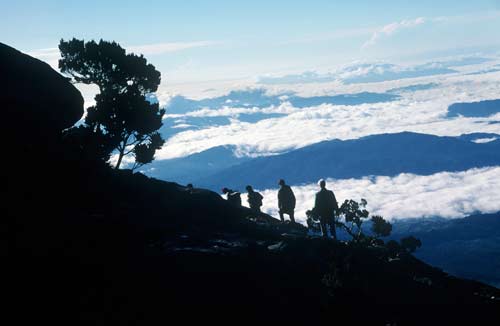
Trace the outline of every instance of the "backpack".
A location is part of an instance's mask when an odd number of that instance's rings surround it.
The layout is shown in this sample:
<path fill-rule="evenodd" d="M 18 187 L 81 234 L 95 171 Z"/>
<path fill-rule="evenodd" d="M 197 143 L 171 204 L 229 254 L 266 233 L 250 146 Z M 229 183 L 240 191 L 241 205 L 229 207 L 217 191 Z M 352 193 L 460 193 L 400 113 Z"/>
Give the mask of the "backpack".
<path fill-rule="evenodd" d="M 261 207 L 263 203 L 262 200 L 263 200 L 263 196 L 260 193 L 256 192 L 255 195 L 255 201 L 258 207 Z"/>

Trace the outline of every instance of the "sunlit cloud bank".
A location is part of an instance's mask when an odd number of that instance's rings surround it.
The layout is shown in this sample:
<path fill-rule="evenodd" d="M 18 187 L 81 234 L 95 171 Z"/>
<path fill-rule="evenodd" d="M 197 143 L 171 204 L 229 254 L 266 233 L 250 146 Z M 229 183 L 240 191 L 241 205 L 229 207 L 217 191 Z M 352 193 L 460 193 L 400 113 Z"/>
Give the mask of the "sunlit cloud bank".
<path fill-rule="evenodd" d="M 478 143 L 486 143 L 494 141 L 498 138 L 496 137 L 491 137 L 489 138 L 481 138 L 473 140 L 473 142 Z"/>
<path fill-rule="evenodd" d="M 276 76 L 272 75 L 258 77 L 258 83 L 266 85 L 293 84 L 338 82 L 344 84 L 371 83 L 420 77 L 458 73 L 460 71 L 460 67 L 481 64 L 499 59 L 494 56 L 486 56 L 471 55 L 467 56 L 460 56 L 418 64 L 408 65 L 402 65 L 386 62 L 356 62 L 341 66 L 325 72 L 308 71 L 298 74 L 292 74 L 281 76 Z M 495 70 L 482 70 L 486 72 Z"/>
<path fill-rule="evenodd" d="M 500 72 L 487 75 L 463 76 L 443 79 L 434 87 L 427 87 L 422 90 L 400 93 L 402 99 L 385 103 L 363 104 L 350 106 L 325 104 L 299 109 L 286 102 L 279 106 L 267 109 L 266 113 L 275 112 L 287 113 L 282 117 L 266 119 L 253 123 L 244 122 L 234 119 L 232 123 L 221 126 L 213 126 L 199 130 L 191 130 L 179 133 L 169 138 L 165 146 L 156 156 L 160 159 L 179 157 L 202 151 L 214 146 L 225 145 L 235 145 L 257 153 L 279 153 L 329 139 L 352 139 L 374 134 L 408 131 L 445 136 L 457 136 L 461 134 L 477 132 L 490 133 L 500 133 L 500 124 L 495 122 L 500 120 L 500 114 L 484 117 L 462 117 L 450 118 L 446 116 L 450 105 L 457 102 L 470 102 L 497 98 L 500 87 Z M 208 110 L 190 113 L 200 115 L 222 114 L 221 110 L 226 114 L 237 114 L 243 112 L 241 108 L 228 107 L 212 112 Z M 393 90 L 397 84 L 391 83 L 378 86 Z M 245 110 L 257 110 L 254 108 Z"/>
<path fill-rule="evenodd" d="M 360 179 L 335 180 L 327 179 L 327 188 L 333 190 L 339 203 L 347 199 L 359 200 L 364 197 L 368 202 L 368 209 L 372 214 L 379 214 L 389 219 L 439 216 L 447 218 L 456 218 L 463 217 L 478 211 L 485 213 L 500 211 L 500 167 L 490 167 L 492 168 L 473 169 L 456 173 L 444 172 L 426 176 L 422 176 L 411 174 L 401 174 L 395 177 L 368 177 Z M 305 224 L 305 212 L 313 207 L 315 193 L 319 190 L 316 184 L 295 186 L 291 185 L 297 199 L 296 219 Z M 259 191 L 264 195 L 262 210 L 277 218 L 277 189 Z M 246 206 L 246 195 L 241 199 Z"/>

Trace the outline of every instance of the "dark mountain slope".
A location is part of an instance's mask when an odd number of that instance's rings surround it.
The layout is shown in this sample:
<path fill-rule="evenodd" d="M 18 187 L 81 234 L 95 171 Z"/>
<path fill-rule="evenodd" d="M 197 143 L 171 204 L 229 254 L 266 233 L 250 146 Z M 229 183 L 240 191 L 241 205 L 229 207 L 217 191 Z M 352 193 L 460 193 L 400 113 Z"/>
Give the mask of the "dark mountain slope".
<path fill-rule="evenodd" d="M 437 218 L 433 219 L 399 220 L 394 222 L 394 231 L 392 237 L 398 239 L 405 236 L 413 235 L 422 240 L 423 246 L 417 251 L 416 256 L 428 263 L 441 268 L 454 275 L 466 278 L 479 280 L 500 287 L 500 212 L 493 214 L 478 214 L 459 219 L 447 219 Z"/>

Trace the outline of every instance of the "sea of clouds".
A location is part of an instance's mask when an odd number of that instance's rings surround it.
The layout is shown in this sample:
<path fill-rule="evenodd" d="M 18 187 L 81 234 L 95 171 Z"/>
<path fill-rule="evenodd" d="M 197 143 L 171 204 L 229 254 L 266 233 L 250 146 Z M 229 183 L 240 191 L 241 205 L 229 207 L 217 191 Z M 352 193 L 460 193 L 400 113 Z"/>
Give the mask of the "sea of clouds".
<path fill-rule="evenodd" d="M 372 215 L 381 215 L 390 220 L 402 218 L 434 217 L 457 218 L 466 216 L 476 212 L 491 213 L 500 211 L 500 166 L 478 169 L 473 169 L 461 172 L 442 172 L 427 176 L 422 176 L 404 173 L 394 177 L 376 176 L 365 177 L 360 179 L 345 179 L 341 180 L 327 179 L 327 188 L 333 190 L 340 205 L 345 199 L 352 199 L 358 201 L 362 198 L 368 200 L 368 209 Z M 315 194 L 320 188 L 315 184 L 307 184 L 292 186 L 297 202 L 295 214 L 297 222 L 305 223 L 306 217 L 305 212 L 314 207 Z M 274 189 L 259 190 L 264 197 L 262 210 L 271 215 L 277 217 L 278 213 L 277 196 L 278 188 Z M 247 196 L 243 193 L 242 198 L 243 205 L 247 206 Z"/>
<path fill-rule="evenodd" d="M 389 102 L 352 105 L 324 104 L 302 108 L 295 107 L 284 99 L 280 105 L 263 108 L 255 107 L 245 108 L 228 105 L 217 109 L 202 109 L 182 115 L 169 115 L 167 105 L 167 118 L 175 118 L 181 122 L 183 117 L 203 117 L 226 116 L 231 118 L 231 123 L 223 125 L 214 125 L 199 129 L 182 131 L 173 135 L 157 155 L 158 160 L 186 156 L 218 145 L 235 145 L 251 152 L 254 156 L 280 153 L 312 144 L 320 141 L 334 139 L 352 139 L 374 134 L 410 131 L 445 136 L 455 136 L 466 133 L 479 132 L 500 133 L 500 114 L 487 117 L 459 117 L 452 119 L 446 117 L 448 106 L 454 103 L 495 99 L 499 98 L 500 80 L 500 72 L 492 72 L 472 75 L 464 73 L 432 76 L 376 83 L 349 85 L 339 85 L 335 83 L 305 84 L 299 85 L 283 85 L 278 88 L 268 89 L 269 94 L 295 93 L 301 96 L 318 96 L 344 94 L 355 94 L 361 92 L 396 92 L 400 98 Z M 265 119 L 252 123 L 238 120 L 238 116 L 243 113 L 248 114 L 261 113 L 265 114 L 278 113 L 284 116 Z M 418 85 L 433 85 L 423 88 Z"/>

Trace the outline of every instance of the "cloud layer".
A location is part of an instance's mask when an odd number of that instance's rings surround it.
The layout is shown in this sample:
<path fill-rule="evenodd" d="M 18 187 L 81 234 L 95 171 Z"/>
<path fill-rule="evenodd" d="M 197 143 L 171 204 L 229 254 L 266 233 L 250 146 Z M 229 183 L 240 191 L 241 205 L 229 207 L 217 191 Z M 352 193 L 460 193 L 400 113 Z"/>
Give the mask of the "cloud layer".
<path fill-rule="evenodd" d="M 354 105 L 350 106 L 325 104 L 299 108 L 286 101 L 280 105 L 267 108 L 246 108 L 227 106 L 216 111 L 205 110 L 189 113 L 198 117 L 226 114 L 233 117 L 244 112 L 280 113 L 286 115 L 249 123 L 234 118 L 231 123 L 178 133 L 169 139 L 164 147 L 156 156 L 160 159 L 179 157 L 205 150 L 214 146 L 225 145 L 236 145 L 256 154 L 265 155 L 272 153 L 279 153 L 329 139 L 352 139 L 374 134 L 410 131 L 445 136 L 456 136 L 466 133 L 481 132 L 500 133 L 500 114 L 487 117 L 447 117 L 448 107 L 455 102 L 470 102 L 497 98 L 500 87 L 500 72 L 479 75 L 454 75 L 435 77 L 424 77 L 406 81 L 396 81 L 357 85 L 323 84 L 319 86 L 300 85 L 274 89 L 282 92 L 293 91 L 305 96 L 358 92 L 362 89 L 381 93 L 408 86 L 411 91 L 398 91 L 401 98 L 390 102 Z M 431 83 L 432 87 L 415 87 Z"/>
<path fill-rule="evenodd" d="M 368 202 L 368 209 L 372 215 L 378 214 L 388 219 L 440 216 L 447 218 L 456 218 L 463 217 L 478 211 L 485 213 L 500 211 L 500 167 L 490 167 L 492 168 L 473 169 L 457 173 L 444 172 L 426 176 L 420 176 L 412 174 L 401 174 L 395 177 L 368 177 L 360 179 L 335 180 L 327 179 L 327 188 L 333 190 L 339 203 L 347 199 L 359 200 L 364 197 Z M 316 184 L 292 186 L 297 199 L 296 216 L 298 221 L 305 222 L 305 211 L 314 207 L 314 195 L 319 190 Z M 273 216 L 277 216 L 277 189 L 261 190 L 264 197 L 262 210 Z M 246 206 L 246 196 L 242 196 L 243 201 Z"/>

